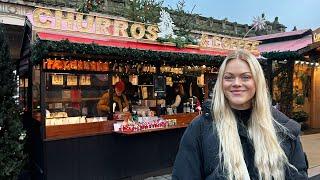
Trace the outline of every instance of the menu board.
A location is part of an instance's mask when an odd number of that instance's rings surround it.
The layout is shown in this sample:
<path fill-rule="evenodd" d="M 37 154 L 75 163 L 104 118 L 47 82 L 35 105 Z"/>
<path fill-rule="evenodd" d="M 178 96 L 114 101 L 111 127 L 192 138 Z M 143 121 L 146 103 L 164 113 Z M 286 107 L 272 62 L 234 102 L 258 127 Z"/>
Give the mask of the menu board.
<path fill-rule="evenodd" d="M 154 91 L 157 92 L 165 92 L 166 84 L 166 77 L 162 76 L 155 76 L 154 79 L 154 83 L 155 87 Z"/>

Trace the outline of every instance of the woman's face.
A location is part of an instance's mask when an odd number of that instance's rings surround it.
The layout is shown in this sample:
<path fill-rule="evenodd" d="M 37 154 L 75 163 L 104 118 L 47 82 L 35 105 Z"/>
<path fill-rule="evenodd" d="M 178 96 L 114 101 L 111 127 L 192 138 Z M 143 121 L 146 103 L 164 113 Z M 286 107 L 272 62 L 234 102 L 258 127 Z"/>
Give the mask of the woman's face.
<path fill-rule="evenodd" d="M 231 60 L 227 63 L 225 71 L 223 75 L 223 90 L 224 94 L 228 100 L 231 107 L 235 109 L 241 110 L 248 109 L 252 106 L 251 101 L 255 94 L 256 90 L 255 85 L 250 68 L 247 62 L 246 62 L 242 60 L 234 59 L 235 60 Z"/>

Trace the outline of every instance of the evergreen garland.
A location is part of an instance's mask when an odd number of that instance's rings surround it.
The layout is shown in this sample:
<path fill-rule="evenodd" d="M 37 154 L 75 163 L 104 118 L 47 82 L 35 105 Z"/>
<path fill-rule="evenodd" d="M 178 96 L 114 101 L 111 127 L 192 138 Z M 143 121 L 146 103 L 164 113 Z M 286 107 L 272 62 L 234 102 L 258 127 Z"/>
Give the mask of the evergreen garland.
<path fill-rule="evenodd" d="M 0 179 L 7 179 L 5 180 L 17 179 L 22 168 L 24 164 L 25 155 L 23 151 L 24 145 L 25 134 L 23 130 L 22 123 L 20 118 L 20 114 L 18 106 L 14 97 L 16 94 L 16 84 L 14 70 L 15 70 L 15 66 L 10 58 L 9 49 L 8 45 L 5 38 L 3 28 L 1 23 L 0 25 L 0 69 L 1 73 L 0 80 L 0 142 Z"/>
<path fill-rule="evenodd" d="M 294 51 L 288 51 L 280 52 L 272 51 L 274 52 L 270 52 L 262 53 L 261 55 L 269 60 L 294 60 L 292 61 L 297 60 L 303 60 L 305 59 L 304 56 Z"/>
<path fill-rule="evenodd" d="M 159 22 L 160 12 L 163 7 L 163 0 L 131 0 L 127 3 L 130 4 L 126 7 L 127 13 L 127 18 L 133 21 L 141 22 L 146 23 L 150 23 L 155 24 Z"/>
<path fill-rule="evenodd" d="M 96 44 L 86 44 L 72 43 L 68 40 L 56 41 L 50 41 L 42 40 L 38 39 L 32 46 L 32 50 L 31 59 L 34 65 L 40 64 L 43 59 L 51 55 L 56 52 L 66 53 L 73 57 L 76 57 L 81 55 L 88 56 L 105 56 L 105 59 L 98 59 L 104 61 L 110 61 L 111 57 L 118 57 L 123 59 L 123 61 L 128 61 L 132 60 L 137 61 L 146 61 L 149 63 L 158 63 L 165 62 L 169 64 L 190 65 L 192 64 L 197 65 L 220 65 L 225 58 L 222 56 L 216 56 L 204 55 L 185 53 L 161 52 L 159 51 L 143 50 L 127 48 L 110 47 L 106 46 L 100 46 Z"/>

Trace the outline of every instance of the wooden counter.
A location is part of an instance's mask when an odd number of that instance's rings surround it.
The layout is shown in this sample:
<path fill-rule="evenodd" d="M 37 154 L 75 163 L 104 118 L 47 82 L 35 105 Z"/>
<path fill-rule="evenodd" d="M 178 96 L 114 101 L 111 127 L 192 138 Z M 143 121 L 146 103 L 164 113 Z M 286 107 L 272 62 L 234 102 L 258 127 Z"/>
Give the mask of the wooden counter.
<path fill-rule="evenodd" d="M 46 141 L 63 139 L 70 138 L 74 138 L 88 136 L 92 136 L 104 134 L 110 134 L 114 132 L 113 129 L 113 124 L 117 121 L 105 121 L 101 122 L 84 123 L 78 124 L 60 125 L 50 126 L 46 126 Z M 167 130 L 170 129 L 174 129 L 187 127 L 190 122 L 199 114 L 197 113 L 177 113 L 179 114 L 169 115 L 162 115 L 161 117 L 165 119 L 175 119 L 177 120 L 177 124 L 178 125 L 167 128 L 160 128 L 140 131 L 138 132 L 117 132 L 115 133 L 128 134 L 126 135 L 133 134 L 150 133 L 150 132 Z"/>
<path fill-rule="evenodd" d="M 150 129 L 138 131 L 132 132 L 128 132 L 116 131 L 114 132 L 118 134 L 129 135 L 140 134 L 144 133 L 148 133 L 158 131 L 170 130 L 173 129 L 186 128 L 195 117 L 199 115 L 198 113 L 177 113 L 179 114 L 169 115 L 161 115 L 162 118 L 167 119 L 176 119 L 177 121 L 177 125 L 164 128 L 160 128 Z"/>
<path fill-rule="evenodd" d="M 198 111 L 193 113 L 181 113 L 170 115 L 161 115 L 162 118 L 167 119 L 176 119 L 177 121 L 177 125 L 186 125 L 190 124 L 190 123 L 195 117 L 199 115 Z"/>
<path fill-rule="evenodd" d="M 64 125 L 46 126 L 46 140 L 53 140 L 69 138 L 73 138 L 87 136 L 92 136 L 102 134 L 111 134 L 113 131 L 113 124 L 117 121 L 104 121 L 102 122 L 93 122 L 89 123 L 73 124 Z"/>

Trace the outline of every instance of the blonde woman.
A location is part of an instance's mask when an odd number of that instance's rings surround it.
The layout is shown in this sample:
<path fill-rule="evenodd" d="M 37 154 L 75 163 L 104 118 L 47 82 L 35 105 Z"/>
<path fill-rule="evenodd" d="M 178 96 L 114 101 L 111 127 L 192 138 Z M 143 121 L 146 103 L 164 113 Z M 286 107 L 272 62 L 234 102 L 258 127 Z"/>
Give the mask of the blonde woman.
<path fill-rule="evenodd" d="M 299 137 L 300 129 L 300 125 L 272 107 L 269 96 L 266 83 L 262 69 L 258 61 L 253 55 L 246 51 L 239 50 L 233 52 L 226 57 L 220 68 L 217 81 L 213 93 L 213 97 L 211 105 L 207 105 L 203 114 L 195 119 L 189 126 L 182 137 L 179 149 L 174 165 L 172 179 L 192 180 L 201 179 L 219 179 L 238 180 L 261 179 L 265 180 L 300 179 L 307 179 L 307 165 L 306 160 Z"/>

